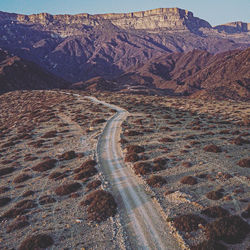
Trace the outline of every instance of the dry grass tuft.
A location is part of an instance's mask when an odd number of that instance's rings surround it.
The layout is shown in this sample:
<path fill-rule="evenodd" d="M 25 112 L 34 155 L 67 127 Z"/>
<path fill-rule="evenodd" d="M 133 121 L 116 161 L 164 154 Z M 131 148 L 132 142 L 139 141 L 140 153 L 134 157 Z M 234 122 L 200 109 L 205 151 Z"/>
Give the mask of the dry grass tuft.
<path fill-rule="evenodd" d="M 206 225 L 207 222 L 204 219 L 197 215 L 191 214 L 185 214 L 187 215 L 182 215 L 177 217 L 173 219 L 173 223 L 177 230 L 185 232 L 190 232 L 198 230 L 199 226 L 199 224 L 204 225 Z"/>
<path fill-rule="evenodd" d="M 213 144 L 212 144 L 205 146 L 203 149 L 204 151 L 209 152 L 218 153 L 222 152 L 221 148 Z"/>
<path fill-rule="evenodd" d="M 219 206 L 213 206 L 215 207 L 210 207 L 200 212 L 203 214 L 211 218 L 217 218 L 225 216 L 229 216 L 230 214 L 227 210 Z"/>
<path fill-rule="evenodd" d="M 147 178 L 147 184 L 152 187 L 157 187 L 159 188 L 165 184 L 166 184 L 166 182 L 165 178 L 164 178 L 160 176 L 154 175 L 155 176 L 151 176 L 148 180 Z"/>
<path fill-rule="evenodd" d="M 243 220 L 238 216 L 226 216 L 228 217 L 223 217 L 206 225 L 205 229 L 206 235 L 207 235 L 209 239 L 216 240 L 222 240 L 227 243 L 230 244 L 234 244 L 241 243 L 245 238 L 250 231 L 250 227 L 248 223 Z"/>
<path fill-rule="evenodd" d="M 74 182 L 70 183 L 64 184 L 60 186 L 55 189 L 55 193 L 60 196 L 67 195 L 75 192 L 82 187 L 80 183 L 77 182 Z"/>
<path fill-rule="evenodd" d="M 104 221 L 108 218 L 115 215 L 117 209 L 117 205 L 113 197 L 109 192 L 102 190 L 97 190 L 90 193 L 82 203 L 81 201 L 81 205 L 88 206 L 87 211 L 88 215 L 88 219 L 91 220 L 99 222 Z"/>
<path fill-rule="evenodd" d="M 49 247 L 53 245 L 54 243 L 52 237 L 46 234 L 39 234 L 35 235 L 32 235 L 27 237 L 21 244 L 18 250 L 33 250 L 44 249 Z"/>
<path fill-rule="evenodd" d="M 50 159 L 46 160 L 40 163 L 33 167 L 32 168 L 34 171 L 43 172 L 51 169 L 55 167 L 57 162 L 57 160 L 55 159 Z"/>
<path fill-rule="evenodd" d="M 197 184 L 197 179 L 195 177 L 191 176 L 185 176 L 179 181 L 183 184 L 193 185 Z"/>
<path fill-rule="evenodd" d="M 214 200 L 218 200 L 222 198 L 223 197 L 223 193 L 218 190 L 216 191 L 211 191 L 206 194 L 206 197 L 209 199 Z"/>

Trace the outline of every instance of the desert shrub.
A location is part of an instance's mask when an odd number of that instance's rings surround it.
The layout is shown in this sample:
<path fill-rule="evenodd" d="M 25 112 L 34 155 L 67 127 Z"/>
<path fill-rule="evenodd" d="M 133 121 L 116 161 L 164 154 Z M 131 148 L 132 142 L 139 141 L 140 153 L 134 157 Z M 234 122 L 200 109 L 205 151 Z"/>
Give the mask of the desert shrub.
<path fill-rule="evenodd" d="M 191 246 L 190 249 L 193 250 L 227 250 L 228 248 L 224 245 L 218 242 L 211 240 L 207 240 L 209 241 L 205 241 L 195 246 Z"/>
<path fill-rule="evenodd" d="M 210 207 L 200 212 L 203 214 L 209 217 L 213 218 L 217 218 L 225 216 L 229 216 L 230 215 L 228 211 L 228 210 L 225 209 L 219 206 L 213 206 L 215 207 Z"/>
<path fill-rule="evenodd" d="M 204 225 L 207 223 L 204 219 L 197 215 L 191 214 L 185 214 L 187 215 L 182 215 L 177 217 L 173 219 L 173 223 L 177 230 L 186 232 L 190 232 L 198 230 L 198 228 L 199 224 Z"/>
<path fill-rule="evenodd" d="M 98 172 L 96 168 L 92 165 L 91 165 L 85 164 L 87 165 L 82 165 L 81 168 L 80 172 L 77 173 L 74 178 L 76 180 L 80 180 L 89 178 L 93 176 Z"/>
<path fill-rule="evenodd" d="M 24 161 L 34 161 L 38 159 L 38 157 L 34 156 L 26 156 L 24 159 Z"/>
<path fill-rule="evenodd" d="M 148 180 L 147 178 L 147 184 L 152 187 L 160 187 L 166 183 L 166 182 L 165 178 L 164 178 L 160 176 L 154 175 L 155 176 L 151 176 Z"/>
<path fill-rule="evenodd" d="M 92 192 L 91 192 L 81 204 L 82 205 L 88 206 L 87 211 L 89 220 L 93 220 L 99 222 L 104 221 L 108 218 L 115 215 L 117 209 L 117 205 L 113 197 L 109 192 L 102 190 L 97 190 Z"/>
<path fill-rule="evenodd" d="M 100 186 L 101 185 L 101 181 L 99 180 L 95 180 L 87 184 L 87 186 L 86 186 L 88 190 L 92 190 Z"/>
<path fill-rule="evenodd" d="M 77 156 L 75 152 L 76 151 L 70 151 L 63 153 L 59 158 L 62 160 L 70 160 L 76 158 Z"/>
<path fill-rule="evenodd" d="M 140 160 L 139 156 L 135 153 L 129 153 L 131 154 L 126 154 L 125 158 L 125 162 L 136 162 Z"/>
<path fill-rule="evenodd" d="M 10 188 L 9 187 L 1 186 L 0 189 L 0 194 L 2 194 L 10 190 Z"/>
<path fill-rule="evenodd" d="M 136 136 L 143 135 L 143 133 L 138 131 L 132 130 L 124 132 L 124 136 Z"/>
<path fill-rule="evenodd" d="M 203 148 L 204 151 L 209 152 L 217 153 L 222 152 L 221 148 L 213 144 L 209 145 L 208 145 Z"/>
<path fill-rule="evenodd" d="M 205 232 L 208 238 L 214 240 L 222 240 L 227 243 L 230 244 L 234 244 L 241 243 L 245 238 L 250 231 L 250 227 L 248 223 L 243 220 L 238 216 L 226 216 L 228 217 L 223 217 L 212 222 L 206 225 L 205 230 Z"/>
<path fill-rule="evenodd" d="M 27 191 L 22 194 L 22 197 L 27 197 L 33 195 L 35 192 L 31 190 Z"/>
<path fill-rule="evenodd" d="M 241 167 L 246 168 L 250 168 L 250 158 L 245 158 L 247 159 L 241 159 L 237 164 Z"/>
<path fill-rule="evenodd" d="M 150 173 L 152 168 L 150 164 L 146 162 L 139 162 L 134 164 L 134 168 L 135 174 L 145 175 L 149 173 Z"/>
<path fill-rule="evenodd" d="M 30 225 L 28 221 L 26 216 L 21 216 L 16 219 L 7 227 L 6 232 L 9 233 L 19 229 L 21 229 L 25 227 Z"/>
<path fill-rule="evenodd" d="M 104 123 L 107 121 L 104 119 L 98 119 L 94 120 L 91 124 L 92 124 L 92 126 L 99 124 Z"/>
<path fill-rule="evenodd" d="M 13 167 L 6 167 L 4 168 L 0 168 L 0 177 L 6 175 L 7 175 L 15 171 L 16 169 Z"/>
<path fill-rule="evenodd" d="M 55 181 L 60 180 L 64 178 L 67 177 L 67 173 L 65 171 L 64 173 L 60 172 L 55 172 L 51 173 L 48 177 L 50 179 L 57 180 Z"/>
<path fill-rule="evenodd" d="M 159 139 L 160 142 L 165 143 L 170 142 L 174 142 L 174 139 L 169 137 L 166 137 Z"/>
<path fill-rule="evenodd" d="M 7 197 L 0 197 L 0 207 L 6 206 L 11 200 L 11 198 Z"/>
<path fill-rule="evenodd" d="M 192 163 L 190 162 L 182 162 L 182 164 L 181 165 L 186 168 L 188 168 L 192 167 Z"/>
<path fill-rule="evenodd" d="M 52 237 L 46 234 L 38 234 L 36 235 L 32 235 L 27 237 L 20 245 L 18 250 L 35 250 L 48 248 L 50 246 L 54 244 Z"/>
<path fill-rule="evenodd" d="M 43 143 L 45 143 L 45 140 L 39 139 L 41 140 L 38 140 L 34 142 L 28 143 L 28 145 L 30 145 L 36 148 L 39 148 L 43 146 Z"/>
<path fill-rule="evenodd" d="M 18 202 L 15 206 L 15 208 L 23 209 L 23 210 L 27 209 L 31 209 L 37 207 L 37 204 L 32 200 L 25 200 Z"/>
<path fill-rule="evenodd" d="M 243 139 L 242 137 L 238 137 L 232 140 L 231 141 L 232 144 L 239 145 L 240 146 L 245 144 L 249 144 L 250 142 L 249 140 Z"/>
<path fill-rule="evenodd" d="M 24 182 L 29 179 L 33 177 L 27 174 L 22 174 L 18 176 L 12 181 L 15 183 L 20 183 Z"/>
<path fill-rule="evenodd" d="M 126 147 L 126 148 L 128 154 L 137 153 L 141 153 L 145 151 L 144 147 L 136 145 L 130 145 Z"/>
<path fill-rule="evenodd" d="M 43 172 L 51 169 L 55 167 L 57 162 L 57 160 L 55 159 L 48 159 L 40 163 L 33 167 L 32 168 L 34 171 Z"/>
<path fill-rule="evenodd" d="M 157 158 L 153 160 L 153 169 L 156 171 L 158 171 L 166 169 L 166 167 L 167 159 L 163 158 Z"/>
<path fill-rule="evenodd" d="M 214 200 L 218 200 L 222 198 L 223 197 L 223 193 L 218 190 L 216 191 L 211 191 L 206 194 L 206 197 L 209 199 Z"/>
<path fill-rule="evenodd" d="M 191 176 L 183 176 L 185 177 L 181 178 L 180 182 L 183 184 L 193 185 L 197 184 L 197 179 L 195 177 Z"/>
<path fill-rule="evenodd" d="M 119 142 L 122 144 L 125 144 L 129 142 L 125 139 L 123 138 L 121 138 Z"/>
<path fill-rule="evenodd" d="M 53 130 L 53 131 L 46 132 L 41 138 L 52 138 L 57 136 L 57 131 Z"/>
<path fill-rule="evenodd" d="M 74 170 L 74 173 L 78 173 L 83 170 L 89 168 L 93 167 L 97 165 L 97 162 L 94 160 L 88 160 L 84 162 L 83 162 L 81 166 L 81 167 L 78 168 Z"/>
<path fill-rule="evenodd" d="M 77 190 L 81 188 L 81 184 L 77 182 L 70 182 L 72 183 L 67 183 L 60 186 L 55 189 L 55 192 L 56 194 L 61 196 L 70 194 L 77 191 Z"/>
<path fill-rule="evenodd" d="M 242 217 L 247 219 L 250 218 L 250 205 L 248 205 L 248 207 L 244 210 L 246 211 L 243 211 L 241 215 Z"/>
<path fill-rule="evenodd" d="M 43 196 L 39 198 L 39 204 L 42 205 L 48 204 L 56 202 L 56 200 L 51 196 L 46 195 L 44 196 Z"/>

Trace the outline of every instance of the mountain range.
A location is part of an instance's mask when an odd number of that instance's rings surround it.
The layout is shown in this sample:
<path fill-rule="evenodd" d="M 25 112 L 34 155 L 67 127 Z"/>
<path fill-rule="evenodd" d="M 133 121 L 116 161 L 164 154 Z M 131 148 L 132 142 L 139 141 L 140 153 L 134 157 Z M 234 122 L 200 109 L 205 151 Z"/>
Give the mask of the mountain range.
<path fill-rule="evenodd" d="M 250 24 L 239 22 L 234 22 L 213 27 L 206 21 L 194 16 L 192 12 L 176 8 L 161 8 L 153 10 L 130 13 L 91 15 L 87 14 L 69 15 L 51 15 L 46 13 L 27 15 L 0 12 L 0 48 L 30 63 L 34 63 L 40 70 L 54 74 L 55 84 L 50 84 L 50 80 L 43 86 L 60 87 L 71 86 L 84 89 L 100 89 L 112 91 L 128 91 L 136 89 L 140 92 L 181 95 L 191 95 L 200 90 L 205 96 L 204 89 L 217 89 L 221 86 L 227 86 L 225 96 L 231 98 L 248 98 L 249 74 L 249 56 L 250 38 Z M 11 87 L 9 82 L 9 87 L 1 91 L 6 91 L 17 87 Z M 38 88 L 43 85 L 42 81 L 38 84 Z M 231 94 L 236 90 L 237 94 Z M 232 73 L 237 70 L 237 74 Z"/>

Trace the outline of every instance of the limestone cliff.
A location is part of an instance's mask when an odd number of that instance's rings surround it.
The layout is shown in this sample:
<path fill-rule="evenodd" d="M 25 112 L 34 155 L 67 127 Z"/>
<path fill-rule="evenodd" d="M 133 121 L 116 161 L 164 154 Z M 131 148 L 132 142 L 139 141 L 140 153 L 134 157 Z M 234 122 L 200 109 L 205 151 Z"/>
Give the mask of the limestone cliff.
<path fill-rule="evenodd" d="M 228 23 L 221 25 L 215 26 L 214 28 L 221 32 L 222 31 L 226 32 L 227 33 L 234 33 L 249 32 L 250 30 L 250 23 L 246 23 L 239 21 L 238 22 L 234 22 Z"/>
<path fill-rule="evenodd" d="M 78 24 L 90 26 L 96 26 L 100 24 L 100 21 L 105 20 L 110 21 L 114 25 L 120 28 L 125 29 L 133 29 L 152 30 L 162 28 L 173 30 L 197 30 L 202 27 L 207 28 L 211 28 L 210 24 L 204 20 L 194 17 L 192 12 L 184 10 L 177 8 L 159 8 L 153 10 L 136 12 L 119 14 L 112 13 L 110 14 L 105 14 L 91 15 L 86 13 L 74 15 L 51 15 L 47 13 L 43 13 L 30 15 L 10 14 L 9 16 L 12 20 L 16 20 L 23 23 L 39 23 L 43 25 L 48 25 L 52 24 L 61 23 L 65 25 L 74 24 Z M 6 17 L 6 13 L 0 13 L 0 18 L 4 16 Z"/>

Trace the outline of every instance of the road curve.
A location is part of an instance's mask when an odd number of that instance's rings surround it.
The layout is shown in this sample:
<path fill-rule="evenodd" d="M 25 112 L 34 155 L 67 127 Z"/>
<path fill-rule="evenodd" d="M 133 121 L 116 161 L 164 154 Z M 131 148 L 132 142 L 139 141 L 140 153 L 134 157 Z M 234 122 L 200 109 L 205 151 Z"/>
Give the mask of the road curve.
<path fill-rule="evenodd" d="M 130 168 L 125 166 L 123 159 L 121 148 L 119 142 L 122 122 L 126 119 L 128 112 L 122 108 L 100 101 L 93 97 L 86 97 L 96 103 L 100 103 L 108 107 L 116 110 L 117 112 L 107 123 L 105 128 L 98 141 L 97 148 L 97 159 L 101 169 L 111 185 L 112 192 L 118 204 L 123 225 L 128 235 L 128 240 L 132 249 L 181 249 L 177 241 L 170 233 L 170 231 L 156 204 L 152 200 L 151 196 L 145 192 L 145 189 L 142 184 L 138 183 L 138 179 Z"/>

